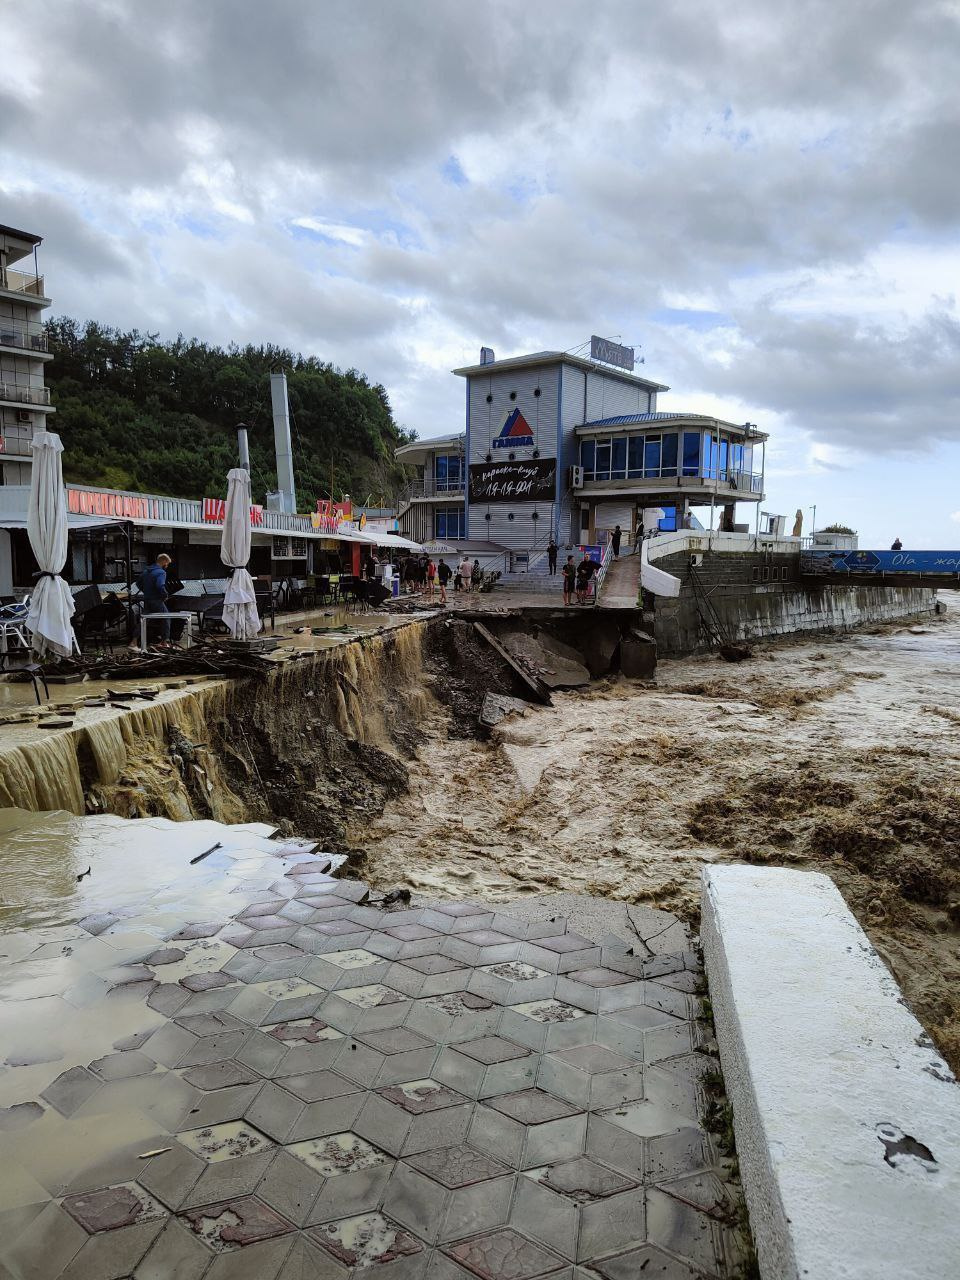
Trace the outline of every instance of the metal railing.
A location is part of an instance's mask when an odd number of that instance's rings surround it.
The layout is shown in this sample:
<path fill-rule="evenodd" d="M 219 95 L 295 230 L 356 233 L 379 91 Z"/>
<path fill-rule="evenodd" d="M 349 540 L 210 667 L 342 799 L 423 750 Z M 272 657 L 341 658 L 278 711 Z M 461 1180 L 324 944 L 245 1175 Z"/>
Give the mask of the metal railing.
<path fill-rule="evenodd" d="M 0 454 L 8 458 L 16 457 L 23 458 L 32 458 L 31 439 L 5 433 L 0 436 Z"/>
<path fill-rule="evenodd" d="M 45 387 L 30 387 L 17 384 L 0 382 L 0 400 L 4 400 L 19 403 L 38 405 L 50 405 L 50 389 Z"/>
<path fill-rule="evenodd" d="M 0 271 L 0 288 L 8 291 L 45 297 L 44 286 L 44 277 L 11 269 Z"/>
<path fill-rule="evenodd" d="M 448 497 L 452 499 L 464 496 L 465 486 L 463 478 L 456 480 L 437 480 L 431 476 L 410 481 L 404 490 L 401 501 L 409 501 L 414 498 L 423 497 Z"/>
<path fill-rule="evenodd" d="M 23 348 L 29 350 L 46 352 L 49 346 L 47 335 L 41 326 L 20 323 L 7 317 L 0 317 L 0 345 Z"/>
<path fill-rule="evenodd" d="M 603 484 L 624 481 L 635 484 L 649 483 L 660 485 L 665 481 L 672 487 L 678 485 L 711 485 L 716 482 L 724 491 L 730 489 L 743 492 L 762 493 L 763 474 L 743 471 L 723 471 L 718 478 L 707 469 L 701 469 L 695 473 L 683 472 L 678 475 L 678 468 L 647 468 L 640 474 L 628 474 L 627 470 L 596 472 L 584 471 L 584 484 Z"/>

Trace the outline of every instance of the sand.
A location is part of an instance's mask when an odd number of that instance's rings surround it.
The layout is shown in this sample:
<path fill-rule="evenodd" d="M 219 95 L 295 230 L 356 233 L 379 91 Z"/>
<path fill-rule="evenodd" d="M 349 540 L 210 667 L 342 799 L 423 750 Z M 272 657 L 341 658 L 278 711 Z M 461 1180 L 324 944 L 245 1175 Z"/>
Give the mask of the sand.
<path fill-rule="evenodd" d="M 435 895 L 480 895 L 496 901 L 552 890 L 572 890 L 663 907 L 697 924 L 700 867 L 718 860 L 813 868 L 832 876 L 952 1066 L 960 1070 L 960 606 L 916 630 L 905 627 L 763 647 L 738 667 L 709 656 L 660 663 L 655 685 L 636 686 L 618 678 L 554 697 L 554 705 L 502 723 L 487 742 L 448 738 L 446 712 L 432 714 L 411 772 L 411 792 L 392 800 L 376 822 L 350 833 L 370 853 L 367 877 L 380 886 L 404 885 Z"/>

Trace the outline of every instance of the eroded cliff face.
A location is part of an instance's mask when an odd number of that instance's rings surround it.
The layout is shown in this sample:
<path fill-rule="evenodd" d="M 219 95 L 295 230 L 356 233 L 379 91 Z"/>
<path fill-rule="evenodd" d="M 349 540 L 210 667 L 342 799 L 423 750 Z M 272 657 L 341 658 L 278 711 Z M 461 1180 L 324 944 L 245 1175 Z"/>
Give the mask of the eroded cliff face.
<path fill-rule="evenodd" d="M 262 679 L 214 681 L 164 695 L 121 712 L 109 707 L 67 730 L 49 733 L 34 729 L 0 755 L 0 806 L 37 810 L 113 813 L 123 817 L 213 818 L 222 822 L 273 821 L 288 830 L 298 828 L 342 845 L 346 817 L 380 811 L 386 798 L 407 787 L 405 759 L 413 753 L 420 723 L 433 703 L 423 669 L 424 622 L 412 624 L 279 665 Z"/>

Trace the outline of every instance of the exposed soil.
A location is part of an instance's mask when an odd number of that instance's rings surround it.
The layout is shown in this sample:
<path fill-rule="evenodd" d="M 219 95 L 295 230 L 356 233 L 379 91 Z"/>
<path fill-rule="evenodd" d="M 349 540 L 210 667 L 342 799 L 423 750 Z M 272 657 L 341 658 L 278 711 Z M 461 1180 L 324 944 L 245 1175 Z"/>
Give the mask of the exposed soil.
<path fill-rule="evenodd" d="M 433 670 L 438 699 L 424 723 L 407 793 L 396 794 L 372 823 L 362 817 L 348 837 L 368 851 L 367 876 L 380 886 L 403 884 L 435 894 L 477 893 L 496 900 L 552 889 L 584 891 L 660 906 L 697 921 L 700 868 L 710 861 L 741 861 L 815 869 L 831 875 L 954 1068 L 960 1070 L 960 609 L 919 629 L 897 628 L 854 636 L 828 637 L 758 649 L 754 658 L 733 667 L 710 655 L 662 663 L 651 686 L 607 679 L 504 722 L 487 741 L 466 738 L 484 677 L 467 653 L 449 648 Z"/>

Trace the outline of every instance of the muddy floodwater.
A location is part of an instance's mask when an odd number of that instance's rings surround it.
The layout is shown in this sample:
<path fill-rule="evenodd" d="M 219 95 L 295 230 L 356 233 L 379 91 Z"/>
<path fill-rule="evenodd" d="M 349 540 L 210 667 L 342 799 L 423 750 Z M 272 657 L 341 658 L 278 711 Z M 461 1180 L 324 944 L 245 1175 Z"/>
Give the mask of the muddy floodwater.
<path fill-rule="evenodd" d="M 740 861 L 814 869 L 831 875 L 955 1069 L 960 1066 L 960 608 L 920 626 L 760 647 L 751 660 L 734 667 L 711 655 L 661 663 L 654 684 L 638 686 L 613 678 L 576 693 L 555 695 L 552 708 L 535 707 L 497 728 L 488 742 L 449 737 L 448 717 L 440 707 L 428 717 L 410 775 L 410 792 L 390 800 L 379 819 L 350 833 L 369 853 L 366 877 L 383 886 L 403 884 L 432 895 L 479 895 L 494 901 L 550 890 L 577 890 L 664 907 L 696 921 L 700 870 L 707 862 Z"/>

